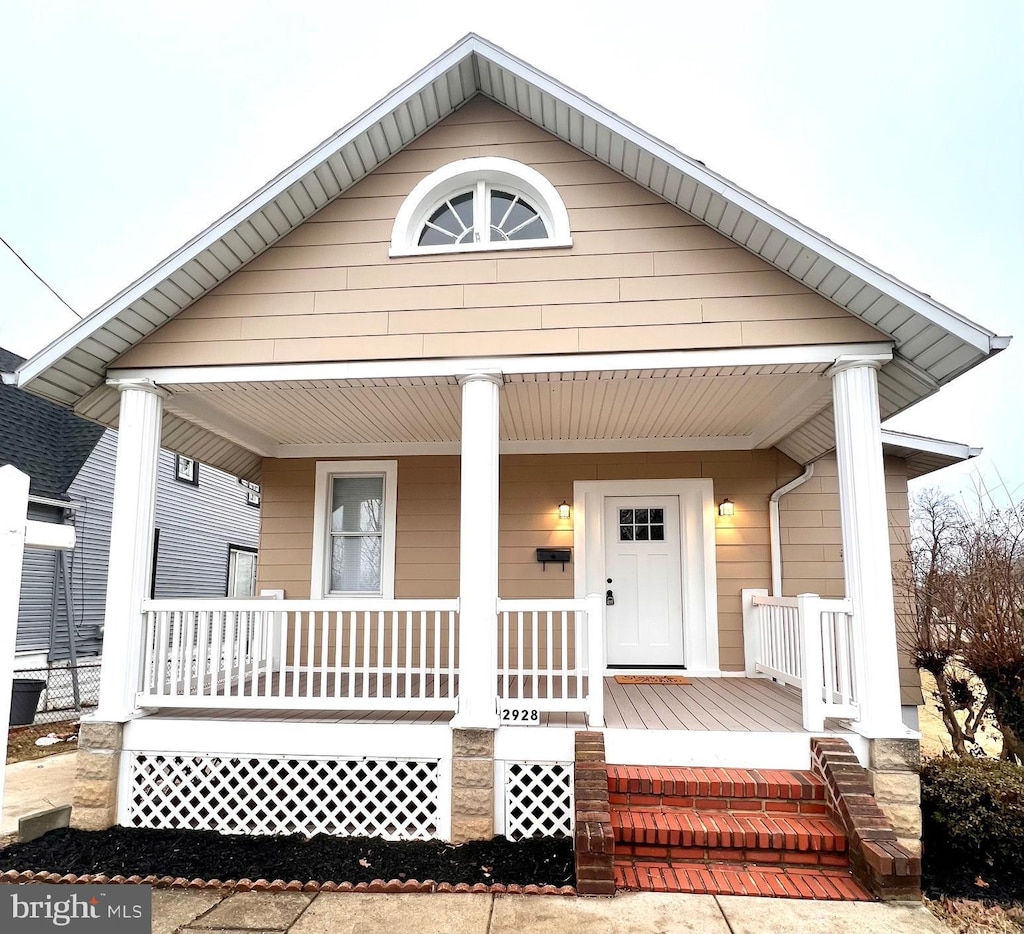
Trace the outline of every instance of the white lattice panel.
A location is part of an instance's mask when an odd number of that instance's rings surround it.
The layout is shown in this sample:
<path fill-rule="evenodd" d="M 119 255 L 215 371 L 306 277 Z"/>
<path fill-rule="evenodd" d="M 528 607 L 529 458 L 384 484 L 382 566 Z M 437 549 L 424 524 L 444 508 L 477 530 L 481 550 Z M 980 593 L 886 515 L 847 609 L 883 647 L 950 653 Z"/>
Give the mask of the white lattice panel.
<path fill-rule="evenodd" d="M 535 836 L 571 835 L 573 827 L 573 768 L 571 763 L 505 762 L 505 834 L 511 841 Z"/>
<path fill-rule="evenodd" d="M 228 834 L 325 834 L 337 836 L 365 836 L 399 840 L 441 837 L 439 825 L 440 763 L 435 760 L 330 759 L 187 756 L 134 753 L 129 767 L 127 825 L 135 827 L 214 830 Z"/>

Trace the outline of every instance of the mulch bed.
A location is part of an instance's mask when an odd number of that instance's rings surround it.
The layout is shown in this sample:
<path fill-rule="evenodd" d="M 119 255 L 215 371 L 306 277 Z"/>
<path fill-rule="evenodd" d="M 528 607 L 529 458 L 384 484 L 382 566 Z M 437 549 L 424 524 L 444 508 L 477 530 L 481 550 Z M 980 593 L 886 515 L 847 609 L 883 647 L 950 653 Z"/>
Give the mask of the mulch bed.
<path fill-rule="evenodd" d="M 538 838 L 512 843 L 503 837 L 454 845 L 437 841 L 392 842 L 369 838 L 314 836 L 226 836 L 214 832 L 153 830 L 116 827 L 104 831 L 54 830 L 37 839 L 0 849 L 0 873 L 48 873 L 65 876 L 137 877 L 132 881 L 185 884 L 194 880 L 215 881 L 228 887 L 261 889 L 282 887 L 271 883 L 294 881 L 307 888 L 333 882 L 332 888 L 396 881 L 413 891 L 412 882 L 420 883 L 420 890 L 469 886 L 541 887 L 548 891 L 576 885 L 571 837 Z"/>

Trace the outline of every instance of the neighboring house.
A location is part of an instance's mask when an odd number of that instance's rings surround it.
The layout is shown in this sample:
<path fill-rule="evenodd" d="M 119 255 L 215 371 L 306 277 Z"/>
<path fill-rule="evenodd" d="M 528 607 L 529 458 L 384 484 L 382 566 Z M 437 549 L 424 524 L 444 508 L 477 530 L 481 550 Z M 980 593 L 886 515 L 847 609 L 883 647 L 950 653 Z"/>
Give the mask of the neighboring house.
<path fill-rule="evenodd" d="M 12 386 L 0 385 L 0 463 L 12 463 L 30 475 L 30 517 L 45 521 L 72 523 L 76 530 L 76 547 L 69 553 L 28 548 L 25 553 L 18 621 L 16 668 L 34 670 L 69 661 L 68 608 L 74 625 L 76 658 L 94 663 L 101 650 L 109 558 L 117 432 L 78 417 L 62 408 Z M 252 596 L 259 525 L 258 492 L 222 471 L 160 451 L 155 512 L 156 545 L 151 585 L 155 595 L 181 597 Z M 11 372 L 24 362 L 23 358 L 0 349 L 0 370 Z"/>
<path fill-rule="evenodd" d="M 485 40 L 469 36 L 21 368 L 17 384 L 120 430 L 111 562 L 121 573 L 108 599 L 103 684 L 92 744 L 121 752 L 120 778 L 75 807 L 77 825 L 211 827 L 227 832 L 323 832 L 462 839 L 569 829 L 575 731 L 601 730 L 611 764 L 808 770 L 812 735 L 842 738 L 865 766 L 900 773 L 877 792 L 903 843 L 915 848 L 920 812 L 889 790 L 917 780 L 888 753 L 912 756 L 917 736 L 903 723 L 921 698 L 913 665 L 899 661 L 892 573 L 907 541 L 907 479 L 972 454 L 958 445 L 882 431 L 881 423 L 1008 345 L 1003 339 L 887 275 Z M 262 485 L 259 589 L 277 601 L 151 600 L 146 586 L 158 443 Z M 628 683 L 627 674 L 650 681 L 685 674 L 692 684 Z"/>

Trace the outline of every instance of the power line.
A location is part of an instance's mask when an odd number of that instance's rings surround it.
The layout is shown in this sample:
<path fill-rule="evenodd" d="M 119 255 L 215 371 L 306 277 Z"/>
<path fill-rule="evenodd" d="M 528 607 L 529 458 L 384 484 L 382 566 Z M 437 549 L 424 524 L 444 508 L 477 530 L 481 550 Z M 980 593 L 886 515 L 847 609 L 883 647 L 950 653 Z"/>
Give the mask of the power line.
<path fill-rule="evenodd" d="M 83 315 L 80 314 L 60 295 L 33 268 L 1 235 L 0 241 L 25 267 L 41 283 L 74 315 L 82 321 Z"/>

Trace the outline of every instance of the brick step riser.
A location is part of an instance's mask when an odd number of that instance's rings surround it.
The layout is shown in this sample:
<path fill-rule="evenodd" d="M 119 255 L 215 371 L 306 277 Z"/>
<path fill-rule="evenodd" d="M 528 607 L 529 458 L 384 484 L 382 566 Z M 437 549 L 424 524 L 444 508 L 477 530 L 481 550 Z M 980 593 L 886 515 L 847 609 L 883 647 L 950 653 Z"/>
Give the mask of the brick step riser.
<path fill-rule="evenodd" d="M 845 852 L 806 850 L 808 851 L 748 848 L 742 847 L 714 847 L 704 846 L 682 847 L 627 843 L 615 841 L 615 859 L 654 861 L 667 864 L 697 863 L 711 861 L 736 865 L 747 864 L 808 867 L 849 868 L 849 859 Z"/>
<path fill-rule="evenodd" d="M 660 797 L 684 797 L 740 799 L 799 800 L 825 801 L 826 787 L 821 779 L 808 773 L 789 773 L 781 772 L 729 774 L 723 771 L 693 770 L 683 773 L 674 773 L 670 770 L 644 769 L 636 770 L 640 775 L 611 771 L 607 774 L 608 790 L 611 795 L 638 795 Z"/>
<path fill-rule="evenodd" d="M 739 815 L 761 812 L 787 813 L 821 817 L 829 812 L 824 800 L 792 800 L 773 798 L 736 798 L 635 794 L 609 793 L 609 804 L 616 809 L 643 808 L 657 808 L 668 811 L 675 809 L 702 810 L 728 813 L 733 812 Z"/>

